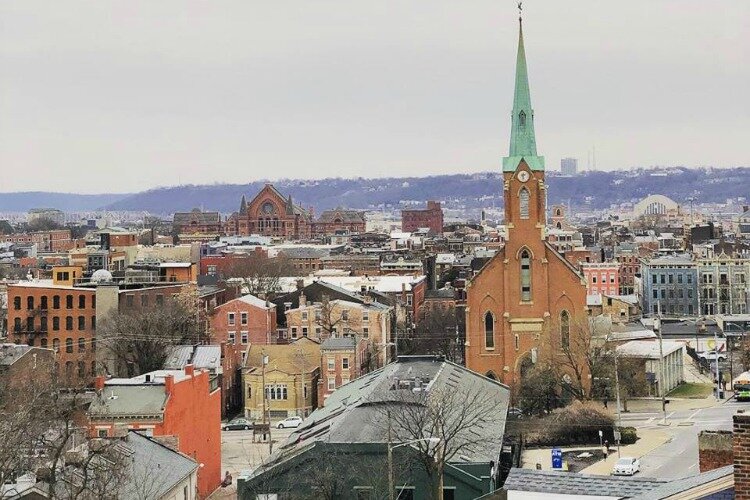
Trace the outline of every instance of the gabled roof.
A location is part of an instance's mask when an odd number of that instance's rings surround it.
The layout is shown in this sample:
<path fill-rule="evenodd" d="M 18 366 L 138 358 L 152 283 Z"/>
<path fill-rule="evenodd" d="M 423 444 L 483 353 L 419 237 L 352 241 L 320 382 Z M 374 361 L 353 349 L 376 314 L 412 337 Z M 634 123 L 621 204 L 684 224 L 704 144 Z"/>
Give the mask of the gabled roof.
<path fill-rule="evenodd" d="M 252 345 L 248 348 L 245 369 L 260 369 L 262 365 L 262 355 L 268 355 L 268 362 L 266 372 L 278 370 L 288 374 L 298 374 L 309 373 L 320 367 L 320 344 L 310 338 L 302 338 L 288 344 Z"/>
<path fill-rule="evenodd" d="M 194 222 L 197 224 L 218 224 L 222 221 L 219 212 L 203 212 L 197 209 L 190 212 L 176 212 L 173 217 L 173 223 L 176 225 L 188 225 Z"/>
<path fill-rule="evenodd" d="M 327 223 L 331 223 L 340 218 L 342 223 L 365 223 L 365 217 L 363 212 L 352 210 L 336 209 L 334 210 L 327 210 L 321 213 L 319 220 L 319 222 Z"/>
<path fill-rule="evenodd" d="M 323 341 L 321 345 L 321 350 L 354 350 L 356 347 L 356 339 L 353 337 L 332 337 Z"/>
<path fill-rule="evenodd" d="M 274 303 L 259 298 L 251 294 L 247 294 L 233 300 L 237 300 L 261 309 L 271 309 L 275 307 Z"/>

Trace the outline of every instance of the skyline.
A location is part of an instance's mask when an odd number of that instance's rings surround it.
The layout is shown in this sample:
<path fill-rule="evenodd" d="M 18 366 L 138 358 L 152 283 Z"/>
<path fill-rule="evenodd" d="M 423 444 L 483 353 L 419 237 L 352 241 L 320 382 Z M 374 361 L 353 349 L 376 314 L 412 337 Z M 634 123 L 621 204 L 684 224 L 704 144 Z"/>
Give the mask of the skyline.
<path fill-rule="evenodd" d="M 182 184 L 243 183 L 284 178 L 422 176 L 446 173 L 499 172 L 508 148 L 517 23 L 515 4 L 418 2 L 407 5 L 319 4 L 313 7 L 295 2 L 278 5 L 160 3 L 97 4 L 81 11 L 52 4 L 36 11 L 27 4 L 0 5 L 0 61 L 7 70 L 0 77 L 0 162 L 4 171 L 24 174 L 0 177 L 0 191 L 131 192 Z M 539 153 L 546 157 L 548 170 L 558 170 L 560 157 L 577 157 L 580 169 L 587 169 L 587 152 L 595 147 L 599 171 L 644 166 L 747 166 L 742 140 L 750 125 L 747 87 L 750 71 L 743 62 L 750 39 L 742 22 L 750 12 L 750 5 L 730 1 L 721 11 L 701 2 L 635 2 L 605 10 L 592 1 L 566 5 L 542 1 L 524 3 L 524 30 Z"/>

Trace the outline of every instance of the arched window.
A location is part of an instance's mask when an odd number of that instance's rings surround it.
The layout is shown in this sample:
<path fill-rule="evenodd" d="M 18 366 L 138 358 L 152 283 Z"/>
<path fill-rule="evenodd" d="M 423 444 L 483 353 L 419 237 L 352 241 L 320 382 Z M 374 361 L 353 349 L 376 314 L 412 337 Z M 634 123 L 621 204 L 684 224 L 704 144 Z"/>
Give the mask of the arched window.
<path fill-rule="evenodd" d="M 529 250 L 524 249 L 520 255 L 520 271 L 521 293 L 521 301 L 531 301 L 531 259 Z"/>
<path fill-rule="evenodd" d="M 519 114 L 519 124 L 521 127 L 525 127 L 526 123 L 526 115 L 524 111 L 521 111 Z"/>
<path fill-rule="evenodd" d="M 33 310 L 34 308 L 34 297 L 32 296 L 28 296 L 27 299 L 27 309 L 29 310 Z"/>
<path fill-rule="evenodd" d="M 568 348 L 570 345 L 570 318 L 569 313 L 565 310 L 563 310 L 560 315 L 560 326 L 561 344 L 563 348 Z"/>
<path fill-rule="evenodd" d="M 557 229 L 562 229 L 562 224 L 559 222 L 558 221 L 556 225 Z"/>
<path fill-rule="evenodd" d="M 558 208 L 556 210 L 556 216 L 561 216 L 562 214 L 561 210 L 562 209 Z"/>
<path fill-rule="evenodd" d="M 519 193 L 519 213 L 521 219 L 529 219 L 529 199 L 530 197 L 529 192 L 524 186 Z"/>
<path fill-rule="evenodd" d="M 485 325 L 485 348 L 494 348 L 494 317 L 490 311 L 485 313 L 484 321 Z"/>

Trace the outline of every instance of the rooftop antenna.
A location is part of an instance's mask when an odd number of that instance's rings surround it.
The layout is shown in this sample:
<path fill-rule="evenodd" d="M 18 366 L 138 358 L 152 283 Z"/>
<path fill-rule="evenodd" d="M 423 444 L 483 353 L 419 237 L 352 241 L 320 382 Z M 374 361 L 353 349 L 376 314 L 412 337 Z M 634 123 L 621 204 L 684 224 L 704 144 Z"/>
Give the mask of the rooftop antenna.
<path fill-rule="evenodd" d="M 519 23 L 522 22 L 522 1 L 519 1 L 517 5 L 518 6 L 519 16 Z"/>

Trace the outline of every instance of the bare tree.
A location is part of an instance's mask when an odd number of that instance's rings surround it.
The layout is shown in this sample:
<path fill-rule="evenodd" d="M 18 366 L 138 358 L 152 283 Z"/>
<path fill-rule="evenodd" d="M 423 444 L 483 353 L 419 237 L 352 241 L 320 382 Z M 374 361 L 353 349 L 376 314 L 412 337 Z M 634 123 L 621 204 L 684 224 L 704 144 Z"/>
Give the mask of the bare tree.
<path fill-rule="evenodd" d="M 496 424 L 506 419 L 500 409 L 502 405 L 488 394 L 480 381 L 474 381 L 459 390 L 446 385 L 418 391 L 394 388 L 389 395 L 389 401 L 381 405 L 380 421 L 389 437 L 389 442 L 411 442 L 417 453 L 418 459 L 434 486 L 434 498 L 441 498 L 442 476 L 446 464 L 461 456 L 487 455 L 487 450 L 499 450 L 503 439 L 502 427 Z M 436 438 L 437 444 L 426 438 Z"/>
<path fill-rule="evenodd" d="M 403 337 L 399 345 L 399 353 L 406 354 L 429 354 L 440 355 L 453 362 L 461 363 L 463 358 L 463 347 L 459 335 L 459 324 L 455 307 L 444 308 L 436 307 L 424 311 L 420 320 L 417 324 L 414 332 Z"/>
<path fill-rule="evenodd" d="M 98 342 L 104 353 L 103 367 L 110 375 L 130 377 L 162 368 L 172 347 L 181 344 L 197 344 L 206 338 L 197 309 L 191 306 L 192 297 L 180 296 L 166 300 L 163 306 L 155 308 L 132 310 L 113 314 L 104 321 L 98 331 Z"/>
<path fill-rule="evenodd" d="M 269 258 L 260 254 L 249 254 L 246 256 L 234 257 L 231 263 L 223 274 L 224 279 L 234 278 L 241 281 L 243 293 L 248 293 L 263 298 L 270 298 L 280 291 L 280 281 L 282 277 L 296 275 L 294 268 L 286 257 L 281 255 L 273 258 Z"/>

